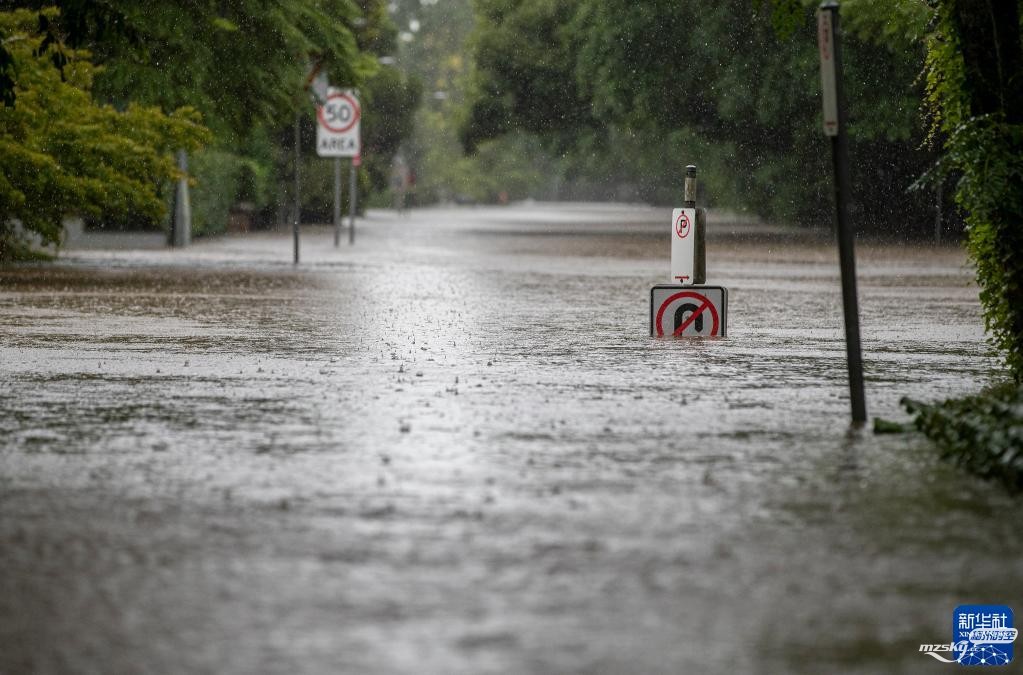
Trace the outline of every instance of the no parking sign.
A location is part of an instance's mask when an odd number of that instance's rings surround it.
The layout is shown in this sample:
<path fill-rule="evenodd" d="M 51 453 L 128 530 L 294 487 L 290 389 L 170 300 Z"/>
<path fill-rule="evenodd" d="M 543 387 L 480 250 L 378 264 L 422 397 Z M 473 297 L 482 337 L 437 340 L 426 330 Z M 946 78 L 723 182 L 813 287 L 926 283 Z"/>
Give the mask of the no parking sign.
<path fill-rule="evenodd" d="M 680 208 L 674 210 L 672 215 L 671 256 L 671 278 L 681 284 L 690 285 L 702 280 L 697 279 L 696 268 L 696 230 L 697 208 Z"/>

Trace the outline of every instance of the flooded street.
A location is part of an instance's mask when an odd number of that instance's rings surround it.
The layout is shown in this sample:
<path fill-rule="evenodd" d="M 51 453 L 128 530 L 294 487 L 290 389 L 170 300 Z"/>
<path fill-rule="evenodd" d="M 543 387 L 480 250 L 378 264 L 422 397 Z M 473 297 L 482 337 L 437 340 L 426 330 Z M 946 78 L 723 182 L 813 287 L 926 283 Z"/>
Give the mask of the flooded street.
<path fill-rule="evenodd" d="M 922 436 L 850 431 L 837 256 L 831 237 L 815 239 L 711 215 L 707 280 L 730 289 L 727 339 L 686 341 L 649 338 L 649 288 L 668 279 L 668 210 L 642 207 L 538 204 L 503 208 L 425 209 L 404 217 L 376 211 L 360 222 L 355 245 L 334 249 L 329 228 L 304 228 L 301 266 L 293 267 L 288 233 L 225 237 L 178 251 L 69 250 L 54 264 L 0 268 L 0 673 L 825 673 L 917 673 L 953 668 L 918 652 L 920 644 L 948 642 L 951 610 L 969 601 L 1023 606 L 1023 504 L 944 462 Z M 899 398 L 938 399 L 978 391 L 999 367 L 985 340 L 977 291 L 960 247 L 860 245 L 858 256 L 868 414 L 905 422 Z"/>

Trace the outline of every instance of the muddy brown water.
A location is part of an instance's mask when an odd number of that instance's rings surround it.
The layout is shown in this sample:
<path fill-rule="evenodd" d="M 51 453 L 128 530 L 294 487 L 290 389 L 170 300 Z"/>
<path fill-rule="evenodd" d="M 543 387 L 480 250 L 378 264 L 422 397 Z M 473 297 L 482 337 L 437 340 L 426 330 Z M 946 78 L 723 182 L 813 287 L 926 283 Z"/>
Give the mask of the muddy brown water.
<path fill-rule="evenodd" d="M 943 462 L 920 435 L 879 436 L 849 429 L 837 257 L 831 242 L 718 217 L 708 246 L 710 279 L 731 289 L 728 339 L 680 342 L 648 338 L 649 287 L 667 277 L 667 211 L 625 206 L 533 205 L 501 209 L 423 210 L 403 219 L 378 211 L 361 224 L 356 245 L 335 250 L 327 228 L 305 228 L 302 266 L 294 269 L 287 235 L 249 235 L 204 242 L 184 251 L 71 250 L 56 263 L 0 269 L 0 673 L 54 673 L 917 673 L 949 668 L 918 652 L 921 643 L 949 642 L 952 609 L 967 602 L 1023 605 L 1022 503 Z M 957 247 L 863 245 L 858 250 L 869 414 L 901 421 L 900 396 L 935 399 L 973 392 L 997 376 L 998 364 L 986 344 L 971 271 Z"/>

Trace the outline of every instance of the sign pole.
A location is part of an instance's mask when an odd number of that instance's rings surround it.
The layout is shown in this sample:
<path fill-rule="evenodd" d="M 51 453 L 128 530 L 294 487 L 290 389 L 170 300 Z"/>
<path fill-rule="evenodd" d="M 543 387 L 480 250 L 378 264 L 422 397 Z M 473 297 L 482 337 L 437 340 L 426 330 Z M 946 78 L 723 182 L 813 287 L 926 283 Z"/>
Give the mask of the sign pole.
<path fill-rule="evenodd" d="M 865 398 L 862 353 L 859 324 L 857 283 L 855 267 L 854 234 L 848 214 L 848 201 L 852 191 L 849 163 L 846 105 L 842 83 L 842 71 L 839 16 L 839 4 L 837 0 L 827 0 L 820 5 L 818 16 L 818 36 L 820 48 L 825 134 L 831 137 L 833 160 L 835 174 L 834 183 L 836 202 L 837 234 L 841 275 L 844 319 L 852 415 L 853 424 L 862 424 L 867 420 Z"/>
<path fill-rule="evenodd" d="M 349 156 L 353 161 L 350 176 L 350 194 L 351 210 L 349 234 L 350 245 L 355 243 L 355 219 L 357 207 L 357 168 L 360 164 L 361 124 L 362 111 L 356 90 L 327 87 L 326 93 L 317 110 L 317 154 L 322 157 L 334 157 L 334 242 L 335 248 L 339 246 L 343 224 L 342 205 L 342 165 L 340 159 Z"/>
<path fill-rule="evenodd" d="M 177 150 L 177 164 L 182 176 L 177 182 L 174 197 L 174 202 L 172 226 L 172 238 L 171 245 L 175 247 L 182 247 L 190 245 L 191 231 L 191 213 L 187 175 L 188 170 L 187 159 L 187 153 L 183 150 Z"/>
<path fill-rule="evenodd" d="M 349 239 L 349 244 L 354 244 L 355 240 L 355 224 L 357 204 L 357 171 L 358 169 L 355 158 L 353 157 L 350 170 L 350 216 Z"/>
<path fill-rule="evenodd" d="M 340 157 L 334 157 L 334 209 L 333 213 L 334 229 L 334 244 L 335 248 L 339 247 L 342 224 L 341 208 L 342 186 L 342 170 Z"/>
<path fill-rule="evenodd" d="M 299 232 L 301 195 L 300 174 L 300 113 L 296 112 L 294 123 L 294 163 L 295 197 L 294 208 L 293 231 L 294 264 L 299 264 Z"/>
<path fill-rule="evenodd" d="M 697 186 L 696 188 L 697 169 L 696 165 L 687 165 L 684 186 L 684 207 L 695 209 L 694 237 L 694 283 L 701 284 L 706 283 L 706 209 L 697 208 L 696 203 Z"/>

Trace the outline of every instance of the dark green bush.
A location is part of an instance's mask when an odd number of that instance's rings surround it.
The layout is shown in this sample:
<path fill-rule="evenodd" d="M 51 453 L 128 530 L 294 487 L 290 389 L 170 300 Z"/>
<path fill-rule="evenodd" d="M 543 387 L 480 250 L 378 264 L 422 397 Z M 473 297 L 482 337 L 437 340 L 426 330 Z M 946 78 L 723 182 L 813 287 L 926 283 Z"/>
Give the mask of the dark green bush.
<path fill-rule="evenodd" d="M 259 209 L 267 205 L 270 177 L 270 167 L 248 157 L 222 150 L 207 150 L 190 158 L 190 170 L 196 181 L 190 192 L 193 221 L 193 233 L 199 235 L 217 234 L 225 231 L 230 208 L 239 202 L 249 202 Z"/>
<path fill-rule="evenodd" d="M 938 445 L 943 457 L 984 478 L 998 480 L 1015 492 L 1023 491 L 1023 387 L 1013 383 L 1006 383 L 987 390 L 978 395 L 930 405 L 904 398 L 901 403 L 915 418 L 915 426 Z"/>

